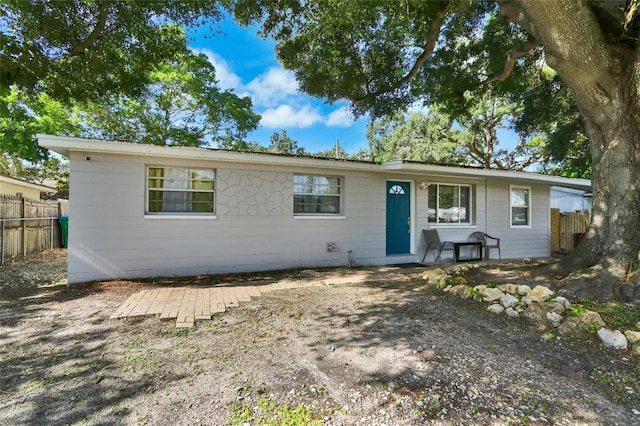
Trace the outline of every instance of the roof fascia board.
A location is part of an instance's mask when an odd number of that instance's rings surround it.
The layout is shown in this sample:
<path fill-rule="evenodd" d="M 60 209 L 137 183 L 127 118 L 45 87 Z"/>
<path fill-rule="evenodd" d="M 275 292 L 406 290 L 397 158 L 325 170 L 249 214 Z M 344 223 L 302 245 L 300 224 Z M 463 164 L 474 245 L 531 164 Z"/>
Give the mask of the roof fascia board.
<path fill-rule="evenodd" d="M 382 163 L 383 169 L 391 171 L 401 171 L 417 173 L 442 174 L 452 176 L 472 176 L 488 178 L 495 178 L 542 183 L 556 186 L 586 190 L 591 190 L 591 181 L 584 179 L 569 178 L 526 172 L 520 172 L 505 170 L 496 170 L 480 168 L 449 166 L 423 164 L 407 163 L 400 161 Z"/>
<path fill-rule="evenodd" d="M 189 147 L 174 146 L 170 147 L 145 144 L 64 137 L 45 135 L 37 135 L 39 144 L 44 147 L 52 150 L 68 157 L 71 152 L 103 153 L 129 155 L 140 155 L 158 157 L 209 160 L 224 162 L 252 163 L 274 165 L 297 166 L 349 170 L 379 170 L 380 165 L 376 163 L 363 163 L 326 159 L 299 157 L 290 157 L 264 153 L 235 152 Z"/>
<path fill-rule="evenodd" d="M 211 160 L 224 162 L 251 163 L 285 166 L 292 166 L 347 170 L 374 171 L 384 171 L 396 173 L 414 173 L 438 175 L 444 176 L 475 177 L 480 179 L 493 178 L 507 179 L 513 181 L 542 183 L 557 186 L 587 190 L 592 189 L 590 180 L 568 178 L 532 173 L 478 168 L 409 163 L 402 161 L 392 161 L 381 164 L 375 163 L 363 163 L 324 159 L 301 157 L 290 157 L 271 154 L 224 151 L 205 149 L 193 147 L 172 147 L 133 143 L 57 136 L 38 134 L 37 138 L 40 145 L 68 157 L 70 152 L 90 152 L 129 155 L 139 155 L 170 158 L 177 158 Z"/>
<path fill-rule="evenodd" d="M 434 172 L 428 172 L 428 175 L 423 172 L 418 172 L 421 174 L 421 178 L 416 179 L 418 180 L 436 183 L 444 182 L 448 179 L 464 179 L 465 181 L 469 181 L 486 182 L 486 177 L 482 176 L 471 176 L 467 174 L 462 174 Z M 408 173 L 417 174 L 414 172 L 404 172 L 389 170 L 386 171 L 389 173 L 407 175 Z"/>

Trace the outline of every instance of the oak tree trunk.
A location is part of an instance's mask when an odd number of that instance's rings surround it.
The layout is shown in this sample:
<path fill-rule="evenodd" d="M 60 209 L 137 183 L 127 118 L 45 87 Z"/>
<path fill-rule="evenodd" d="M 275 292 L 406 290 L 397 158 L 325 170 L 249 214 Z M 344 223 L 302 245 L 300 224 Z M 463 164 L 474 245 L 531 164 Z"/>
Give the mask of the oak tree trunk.
<path fill-rule="evenodd" d="M 581 266 L 588 267 L 596 265 L 602 268 L 600 272 L 604 281 L 611 282 L 610 278 L 627 281 L 630 272 L 637 268 L 640 250 L 640 115 L 636 106 L 637 102 L 630 101 L 632 93 L 621 90 L 620 109 L 615 113 L 617 120 L 610 122 L 599 122 L 593 119 L 589 111 L 583 111 L 586 127 L 590 141 L 592 154 L 592 188 L 593 192 L 592 205 L 592 222 L 585 239 L 574 253 L 572 260 Z"/>
<path fill-rule="evenodd" d="M 572 258 L 580 266 L 594 267 L 603 286 L 618 283 L 638 282 L 638 277 L 631 274 L 637 269 L 640 258 L 640 50 L 614 58 L 606 76 L 607 90 L 602 90 L 602 101 L 598 106 L 578 97 L 578 103 L 585 121 L 585 127 L 589 138 L 592 157 L 592 222 L 586 238 Z"/>
<path fill-rule="evenodd" d="M 522 13 L 511 15 L 513 21 L 518 23 L 537 39 L 544 49 L 547 62 L 571 89 L 584 119 L 592 156 L 592 222 L 586 237 L 569 260 L 575 269 L 588 267 L 597 274 L 590 284 L 600 286 L 603 293 L 610 293 L 611 285 L 631 280 L 631 271 L 638 266 L 640 247 L 640 49 L 635 45 L 620 43 L 614 46 L 604 33 L 590 6 L 585 2 L 574 0 L 543 2 L 536 0 L 521 0 L 517 2 L 504 2 L 504 6 L 517 6 Z"/>

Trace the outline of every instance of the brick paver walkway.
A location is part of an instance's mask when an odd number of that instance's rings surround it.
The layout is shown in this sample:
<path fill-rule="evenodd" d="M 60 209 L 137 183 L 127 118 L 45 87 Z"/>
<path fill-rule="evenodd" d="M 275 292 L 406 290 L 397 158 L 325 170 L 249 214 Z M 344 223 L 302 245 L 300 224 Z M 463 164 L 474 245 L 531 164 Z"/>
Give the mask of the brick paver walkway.
<path fill-rule="evenodd" d="M 225 312 L 227 308 L 239 306 L 240 302 L 248 301 L 268 291 L 336 284 L 353 283 L 369 281 L 380 281 L 390 279 L 408 279 L 414 272 L 423 271 L 422 267 L 414 268 L 380 267 L 359 270 L 343 269 L 337 269 L 330 272 L 314 273 L 312 277 L 297 280 L 291 279 L 286 279 L 273 283 L 260 285 L 239 283 L 235 284 L 221 284 L 210 287 L 171 287 L 143 290 L 132 295 L 125 301 L 111 317 L 113 319 L 130 317 L 158 315 L 162 319 L 176 319 L 176 327 L 192 327 L 195 320 L 211 319 L 213 313 Z"/>

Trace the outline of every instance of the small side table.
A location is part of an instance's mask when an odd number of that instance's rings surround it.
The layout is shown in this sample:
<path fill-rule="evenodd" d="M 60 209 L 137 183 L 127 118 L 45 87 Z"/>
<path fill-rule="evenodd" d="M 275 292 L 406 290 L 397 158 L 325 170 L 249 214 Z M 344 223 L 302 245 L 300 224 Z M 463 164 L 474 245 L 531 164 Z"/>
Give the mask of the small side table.
<path fill-rule="evenodd" d="M 453 242 L 454 248 L 454 258 L 455 262 L 474 261 L 482 261 L 482 242 L 465 241 L 463 242 Z M 474 257 L 460 258 L 460 247 L 466 247 L 468 246 L 477 248 L 478 257 Z"/>

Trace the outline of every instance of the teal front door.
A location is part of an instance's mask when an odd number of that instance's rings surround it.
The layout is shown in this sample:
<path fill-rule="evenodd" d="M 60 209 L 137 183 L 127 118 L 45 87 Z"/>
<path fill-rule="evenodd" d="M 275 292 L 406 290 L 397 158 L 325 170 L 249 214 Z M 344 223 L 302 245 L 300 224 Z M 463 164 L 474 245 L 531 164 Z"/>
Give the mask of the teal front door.
<path fill-rule="evenodd" d="M 386 255 L 401 254 L 406 254 L 410 253 L 411 221 L 410 214 L 410 190 L 411 186 L 409 182 L 405 182 L 387 181 L 386 211 Z"/>

